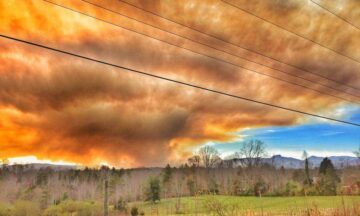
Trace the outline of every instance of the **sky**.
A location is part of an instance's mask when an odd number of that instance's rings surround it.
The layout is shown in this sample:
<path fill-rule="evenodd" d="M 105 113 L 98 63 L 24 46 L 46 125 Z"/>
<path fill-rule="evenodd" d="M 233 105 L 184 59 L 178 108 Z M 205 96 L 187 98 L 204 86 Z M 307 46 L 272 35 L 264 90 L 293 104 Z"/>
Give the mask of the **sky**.
<path fill-rule="evenodd" d="M 305 124 L 286 126 L 275 126 L 252 129 L 246 129 L 239 133 L 242 136 L 239 140 L 226 143 L 218 143 L 210 142 L 206 145 L 211 145 L 219 150 L 223 157 L 232 156 L 234 152 L 234 149 L 240 150 L 242 144 L 250 140 L 257 139 L 263 141 L 267 149 L 267 157 L 270 157 L 274 155 L 279 155 L 302 159 L 303 151 L 307 151 L 310 156 L 319 156 L 323 157 L 336 156 L 354 156 L 354 152 L 360 148 L 360 136 L 359 129 L 355 127 L 336 123 L 310 122 Z M 360 119 L 360 110 L 354 106 L 349 108 L 345 111 L 348 115 L 342 118 L 353 122 L 358 122 Z"/>
<path fill-rule="evenodd" d="M 272 25 L 218 0 L 150 1 L 125 0 L 91 1 L 50 0 L 63 8 L 42 0 L 18 1 L 0 1 L 0 30 L 1 34 L 64 50 L 149 73 L 222 91 L 259 101 L 341 120 L 360 123 L 360 31 L 309 1 L 264 1 L 228 0 L 233 4 L 321 44 L 320 46 Z M 161 166 L 167 163 L 181 163 L 202 145 L 214 145 L 225 156 L 238 150 L 245 140 L 260 139 L 265 141 L 269 155 L 280 154 L 284 156 L 300 157 L 303 150 L 318 156 L 351 155 L 360 145 L 359 127 L 326 121 L 300 114 L 224 96 L 137 74 L 2 38 L 0 38 L 0 158 L 8 158 L 12 163 L 41 162 L 95 166 L 102 164 L 121 167 Z M 339 1 L 317 0 L 323 5 L 359 25 L 359 2 L 355 0 Z M 163 19 L 139 9 L 139 7 L 169 19 Z M 181 23 L 198 31 L 179 25 L 169 20 Z M 216 37 L 209 37 L 199 32 L 204 32 Z M 169 34 L 161 29 L 180 35 Z M 84 14 L 103 20 L 97 20 Z"/>

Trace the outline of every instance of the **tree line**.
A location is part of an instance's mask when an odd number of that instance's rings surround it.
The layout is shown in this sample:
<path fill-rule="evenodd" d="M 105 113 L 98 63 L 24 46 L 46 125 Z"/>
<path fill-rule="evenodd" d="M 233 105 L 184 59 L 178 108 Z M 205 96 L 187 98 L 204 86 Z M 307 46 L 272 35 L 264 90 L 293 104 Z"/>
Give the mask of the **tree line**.
<path fill-rule="evenodd" d="M 263 158 L 267 156 L 265 144 L 259 140 L 251 140 L 244 143 L 240 149 L 230 157 L 222 159 L 217 149 L 211 146 L 205 146 L 201 148 L 180 165 L 161 168 L 124 169 L 112 168 L 105 166 L 98 168 L 70 169 L 60 170 L 49 168 L 34 169 L 31 165 L 11 165 L 3 164 L 0 169 L 0 203 L 7 203 L 14 204 L 20 202 L 19 206 L 27 206 L 23 203 L 29 202 L 36 203 L 41 211 L 63 211 L 68 205 L 72 205 L 79 209 L 86 208 L 102 208 L 100 204 L 104 199 L 104 181 L 108 180 L 108 202 L 111 207 L 110 211 L 127 211 L 129 202 L 142 201 L 156 203 L 163 199 L 176 198 L 176 207 L 180 212 L 181 196 L 198 196 L 206 194 L 215 194 L 239 196 L 302 196 L 347 194 L 360 195 L 360 173 L 357 167 L 348 167 L 341 169 L 336 169 L 330 159 L 326 158 L 322 161 L 319 168 L 311 168 L 308 159 L 308 155 L 305 151 L 303 155 L 304 167 L 300 169 L 293 169 L 277 168 L 267 163 L 263 163 Z M 239 162 L 239 166 L 234 166 L 233 161 Z"/>

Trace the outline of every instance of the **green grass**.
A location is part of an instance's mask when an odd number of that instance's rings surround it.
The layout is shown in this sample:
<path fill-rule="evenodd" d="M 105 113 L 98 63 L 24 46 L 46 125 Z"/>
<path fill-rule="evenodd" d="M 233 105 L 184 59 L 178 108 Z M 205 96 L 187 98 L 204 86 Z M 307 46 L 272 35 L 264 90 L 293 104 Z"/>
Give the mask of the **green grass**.
<path fill-rule="evenodd" d="M 310 208 L 327 209 L 340 208 L 338 209 L 344 208 L 342 204 L 344 199 L 345 206 L 350 208 L 355 204 L 360 204 L 360 196 L 322 196 L 300 197 L 264 197 L 260 198 L 256 197 L 221 196 L 212 196 L 191 197 L 185 197 L 181 198 L 181 211 L 183 215 L 204 215 L 208 215 L 209 211 L 205 204 L 211 201 L 224 206 L 226 208 L 231 209 L 235 208 L 237 212 L 245 212 L 249 211 L 253 212 L 280 213 L 298 212 Z M 137 206 L 140 211 L 144 211 L 146 215 L 151 215 L 152 209 L 157 209 L 160 215 L 175 215 L 175 207 L 176 199 L 166 199 L 154 205 L 147 203 L 132 203 L 131 206 Z"/>

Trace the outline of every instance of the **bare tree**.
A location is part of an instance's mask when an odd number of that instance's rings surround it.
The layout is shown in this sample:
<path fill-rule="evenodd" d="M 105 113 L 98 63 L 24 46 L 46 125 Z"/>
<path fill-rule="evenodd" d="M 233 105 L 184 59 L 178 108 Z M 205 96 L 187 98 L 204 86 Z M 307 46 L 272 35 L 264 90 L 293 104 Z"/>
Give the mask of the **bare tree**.
<path fill-rule="evenodd" d="M 236 156 L 241 159 L 241 163 L 245 166 L 250 168 L 259 166 L 262 160 L 262 158 L 266 156 L 265 143 L 259 140 L 249 140 L 251 141 L 244 142 L 239 152 L 236 153 Z"/>
<path fill-rule="evenodd" d="M 176 199 L 175 205 L 176 213 L 177 214 L 181 213 L 181 198 L 183 195 L 184 187 L 184 183 L 186 178 L 185 175 L 184 170 L 178 170 L 178 172 L 176 172 L 176 176 L 174 179 L 173 184 L 172 186 L 174 187 Z"/>
<path fill-rule="evenodd" d="M 195 155 L 191 157 L 188 159 L 188 162 L 190 166 L 199 167 L 200 165 L 201 160 L 199 155 Z"/>
<path fill-rule="evenodd" d="M 198 152 L 198 154 L 202 163 L 202 165 L 206 168 L 211 168 L 215 166 L 217 164 L 221 162 L 220 154 L 219 153 L 214 147 L 209 146 L 205 146 L 201 148 L 200 148 Z"/>

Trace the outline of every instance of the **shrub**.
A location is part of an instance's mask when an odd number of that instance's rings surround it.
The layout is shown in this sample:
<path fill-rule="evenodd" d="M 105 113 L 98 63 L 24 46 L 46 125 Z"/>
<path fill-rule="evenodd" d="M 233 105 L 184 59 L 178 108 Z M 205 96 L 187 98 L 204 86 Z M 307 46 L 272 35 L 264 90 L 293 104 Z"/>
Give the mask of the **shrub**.
<path fill-rule="evenodd" d="M 285 191 L 286 195 L 291 196 L 293 196 L 297 195 L 297 194 L 299 190 L 299 186 L 296 182 L 292 181 L 288 181 L 290 182 L 287 182 L 285 189 Z"/>
<path fill-rule="evenodd" d="M 120 197 L 116 204 L 114 206 L 115 210 L 116 210 L 120 211 L 125 212 L 127 208 L 127 203 L 124 199 Z"/>
<path fill-rule="evenodd" d="M 210 178 L 209 182 L 208 183 L 208 189 L 209 193 L 214 194 L 218 194 L 219 192 L 218 185 L 216 181 L 215 182 L 214 178 Z"/>
<path fill-rule="evenodd" d="M 57 205 L 53 205 L 47 208 L 44 214 L 46 216 L 56 216 L 69 215 L 86 216 L 101 215 L 102 211 L 102 207 L 100 205 L 90 202 L 68 200 L 67 200 L 66 200 Z"/>
<path fill-rule="evenodd" d="M 228 203 L 222 201 L 216 198 L 216 196 L 210 196 L 206 198 L 205 204 L 204 204 L 207 211 L 212 215 L 216 216 L 220 216 L 235 215 L 235 213 L 237 210 L 238 209 L 236 205 L 232 205 Z"/>
<path fill-rule="evenodd" d="M 131 212 L 131 216 L 138 216 L 139 215 L 138 210 L 138 208 L 134 206 L 135 207 L 132 207 L 130 214 Z"/>
<path fill-rule="evenodd" d="M 267 184 L 261 179 L 260 179 L 255 183 L 254 187 L 254 191 L 256 196 L 258 196 L 262 195 L 266 193 L 268 188 Z"/>

